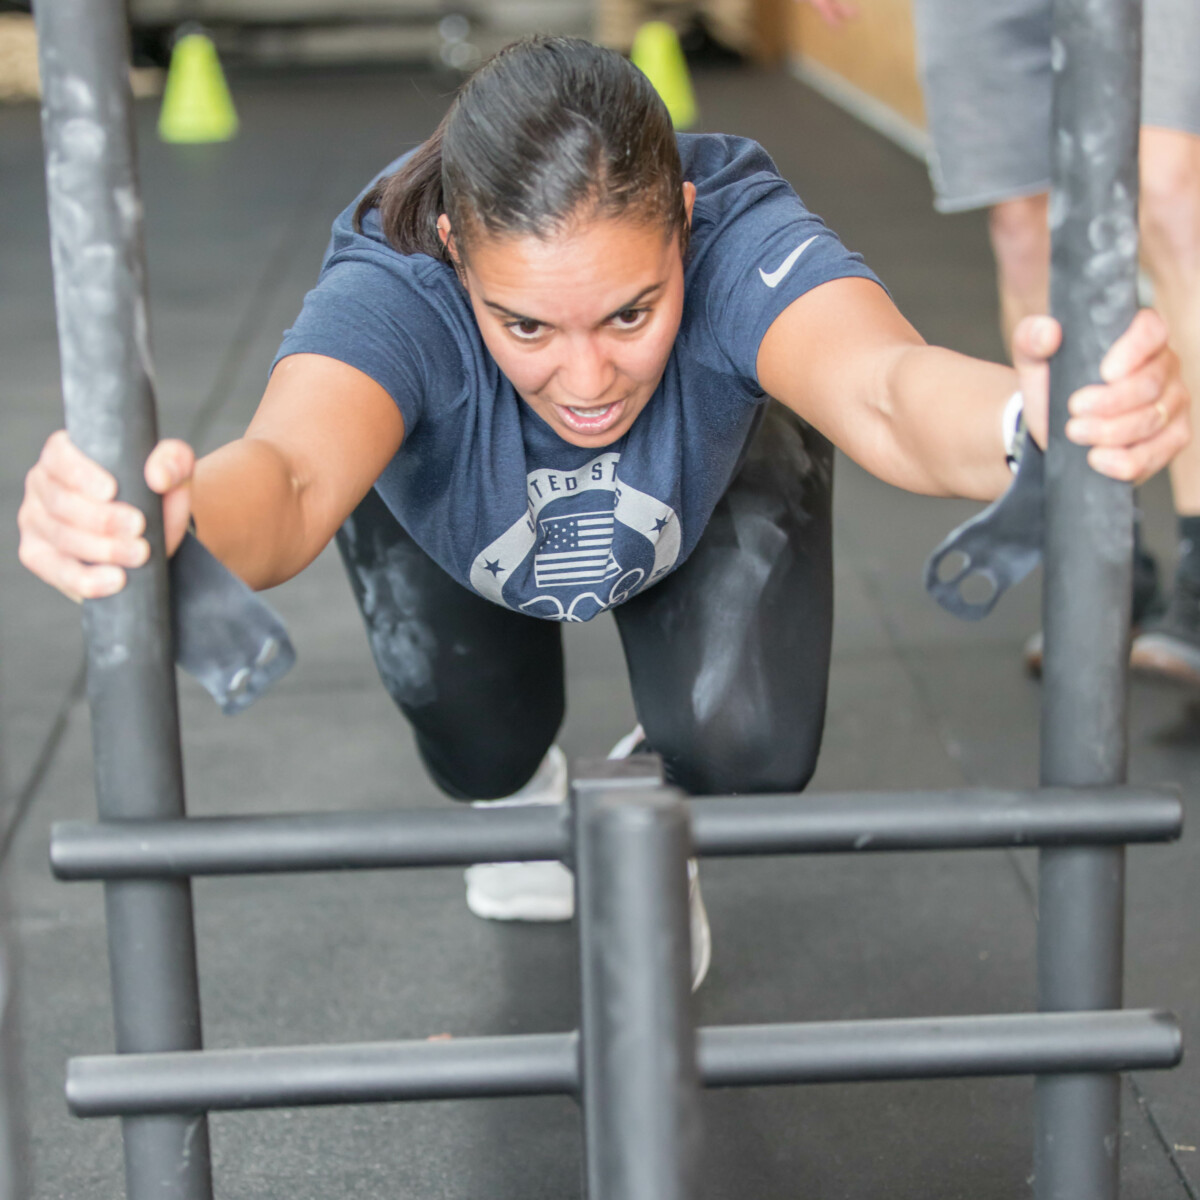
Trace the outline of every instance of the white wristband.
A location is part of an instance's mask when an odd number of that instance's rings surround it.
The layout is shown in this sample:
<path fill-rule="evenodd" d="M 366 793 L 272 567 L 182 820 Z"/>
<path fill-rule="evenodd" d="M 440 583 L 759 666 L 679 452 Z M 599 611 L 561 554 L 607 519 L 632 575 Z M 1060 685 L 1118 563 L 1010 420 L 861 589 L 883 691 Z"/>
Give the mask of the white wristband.
<path fill-rule="evenodd" d="M 1001 421 L 1003 443 L 1005 452 L 1005 461 L 1014 476 L 1018 470 L 1024 447 L 1025 430 L 1024 415 L 1024 400 L 1022 392 L 1018 390 L 1011 395 L 1004 408 Z"/>

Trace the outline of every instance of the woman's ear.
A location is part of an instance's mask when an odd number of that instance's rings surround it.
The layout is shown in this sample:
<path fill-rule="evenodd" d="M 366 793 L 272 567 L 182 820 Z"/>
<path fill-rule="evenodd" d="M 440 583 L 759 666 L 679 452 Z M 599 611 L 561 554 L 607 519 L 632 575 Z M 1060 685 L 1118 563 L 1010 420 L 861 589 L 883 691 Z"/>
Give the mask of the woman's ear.
<path fill-rule="evenodd" d="M 464 287 L 466 286 L 466 277 L 456 249 L 454 237 L 448 216 L 442 213 L 437 220 L 437 231 L 449 258 L 450 262 Z"/>
<path fill-rule="evenodd" d="M 694 206 L 696 195 L 696 189 L 695 184 L 689 181 L 685 181 L 682 186 L 686 215 L 689 226 L 691 225 Z"/>
<path fill-rule="evenodd" d="M 437 230 L 451 264 L 465 288 L 467 284 L 465 272 L 456 246 L 453 232 L 448 216 L 444 213 L 439 216 L 437 223 Z"/>

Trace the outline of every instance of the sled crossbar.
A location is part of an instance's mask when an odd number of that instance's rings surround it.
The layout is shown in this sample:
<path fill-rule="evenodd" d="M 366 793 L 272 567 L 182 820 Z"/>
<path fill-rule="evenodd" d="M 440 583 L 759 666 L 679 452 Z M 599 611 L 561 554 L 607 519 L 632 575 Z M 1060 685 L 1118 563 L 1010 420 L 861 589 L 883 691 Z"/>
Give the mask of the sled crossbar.
<path fill-rule="evenodd" d="M 66 822 L 55 825 L 50 846 L 53 871 L 61 880 L 130 879 L 462 865 L 478 862 L 571 859 L 569 824 L 564 813 L 551 807 L 495 810 L 468 809 L 333 813 L 194 819 L 186 821 Z M 688 801 L 693 849 L 698 856 L 882 852 L 1156 842 L 1178 838 L 1182 828 L 1182 804 L 1172 789 L 1125 787 L 1090 791 L 1063 788 L 1026 791 L 977 790 L 719 798 Z"/>
<path fill-rule="evenodd" d="M 67 1096 L 71 1111 L 82 1118 L 545 1094 L 579 1095 L 579 1034 L 569 1033 L 520 1036 L 87 1057 L 73 1058 L 68 1067 Z M 700 1080 L 707 1088 L 1169 1068 L 1177 1064 L 1183 1051 L 1178 1024 L 1162 1012 L 1129 1010 L 1117 1012 L 1001 1015 L 699 1028 L 696 1035 Z"/>

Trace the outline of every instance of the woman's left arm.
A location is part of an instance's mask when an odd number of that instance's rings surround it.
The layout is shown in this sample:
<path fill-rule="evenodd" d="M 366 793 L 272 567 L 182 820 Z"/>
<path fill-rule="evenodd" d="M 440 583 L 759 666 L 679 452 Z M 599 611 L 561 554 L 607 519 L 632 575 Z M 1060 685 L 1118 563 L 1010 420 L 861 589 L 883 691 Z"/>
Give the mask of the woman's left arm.
<path fill-rule="evenodd" d="M 1002 494 L 1012 480 L 1005 459 L 1002 424 L 1005 405 L 1018 386 L 1025 396 L 1026 424 L 1038 444 L 1045 446 L 1048 423 L 1049 361 L 1060 341 L 1059 325 L 1047 317 L 1026 318 L 1014 332 L 1014 369 L 927 345 L 877 284 L 862 278 L 843 278 L 820 285 L 793 302 L 771 325 L 760 347 L 757 364 L 760 386 L 820 430 L 870 473 L 906 490 L 987 500 Z M 1088 457 L 1094 469 L 1118 479 L 1139 483 L 1166 465 L 1190 438 L 1189 402 L 1161 318 L 1145 309 L 1107 353 L 1100 372 L 1105 383 L 1083 388 L 1072 397 L 1068 437 L 1092 448 Z"/>

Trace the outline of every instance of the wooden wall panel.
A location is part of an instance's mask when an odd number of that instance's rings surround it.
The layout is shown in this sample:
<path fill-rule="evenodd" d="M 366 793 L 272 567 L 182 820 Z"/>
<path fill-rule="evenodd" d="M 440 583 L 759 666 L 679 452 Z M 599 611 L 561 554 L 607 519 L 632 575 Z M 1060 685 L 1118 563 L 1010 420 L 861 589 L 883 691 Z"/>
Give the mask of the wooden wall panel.
<path fill-rule="evenodd" d="M 766 64 L 775 65 L 784 61 L 789 54 L 788 35 L 795 0 L 754 0 L 753 15 L 757 58 Z"/>
<path fill-rule="evenodd" d="M 830 28 L 810 5 L 796 0 L 783 0 L 792 8 L 789 42 L 791 56 L 816 63 L 887 106 L 913 125 L 924 128 L 925 116 L 916 70 L 911 0 L 858 0 L 859 17 L 836 28 Z M 981 0 L 962 0 L 967 3 Z"/>
<path fill-rule="evenodd" d="M 720 38 L 766 64 L 777 64 L 790 57 L 807 59 L 836 74 L 893 109 L 908 121 L 923 126 L 923 111 L 916 77 L 910 0 L 859 0 L 860 17 L 832 30 L 804 0 L 595 0 L 595 37 L 600 42 L 627 52 L 640 23 L 654 16 L 682 25 L 697 13 L 702 13 Z M 988 0 L 962 0 L 968 4 Z"/>

